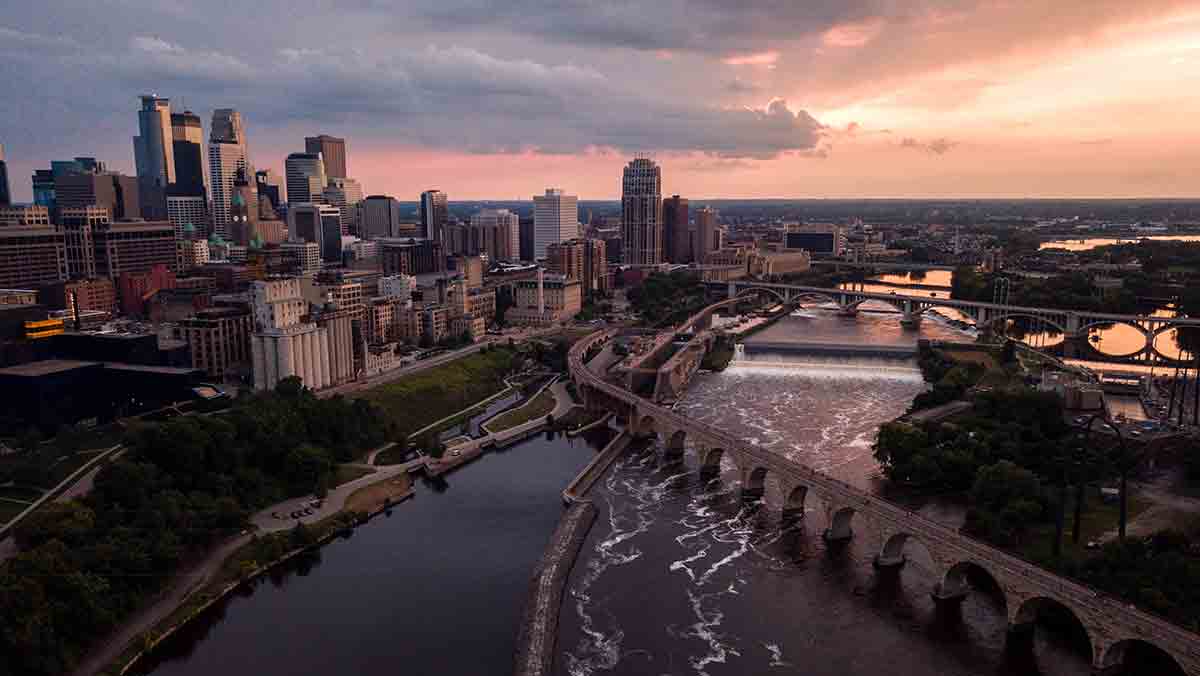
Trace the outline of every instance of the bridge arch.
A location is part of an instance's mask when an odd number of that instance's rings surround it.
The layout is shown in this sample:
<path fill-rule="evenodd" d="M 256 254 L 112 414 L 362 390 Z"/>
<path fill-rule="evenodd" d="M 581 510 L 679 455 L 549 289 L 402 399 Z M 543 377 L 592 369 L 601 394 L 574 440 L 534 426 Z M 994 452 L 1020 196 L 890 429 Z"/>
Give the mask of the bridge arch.
<path fill-rule="evenodd" d="M 637 432 L 639 436 L 648 437 L 653 437 L 658 435 L 657 422 L 652 415 L 643 415 L 638 420 Z"/>
<path fill-rule="evenodd" d="M 1011 618 L 1010 623 L 1014 628 L 1031 630 L 1039 620 L 1052 627 L 1065 638 L 1069 640 L 1070 645 L 1084 651 L 1083 655 L 1090 664 L 1096 664 L 1097 646 L 1091 633 L 1075 611 L 1064 603 L 1046 596 L 1037 596 L 1025 600 L 1014 610 L 1010 607 Z"/>
<path fill-rule="evenodd" d="M 1082 335 L 1087 334 L 1090 329 L 1116 325 L 1121 325 L 1130 327 L 1136 330 L 1144 336 L 1148 343 L 1158 332 L 1147 328 L 1138 324 L 1124 321 L 1104 320 L 1095 320 L 1087 323 L 1081 326 L 1078 332 Z"/>
<path fill-rule="evenodd" d="M 817 299 L 829 303 L 840 306 L 841 304 L 837 298 L 831 295 L 817 292 L 802 292 L 793 297 L 793 300 L 799 304 Z"/>
<path fill-rule="evenodd" d="M 803 515 L 806 500 L 809 489 L 807 485 L 803 484 L 797 484 L 787 491 L 785 498 L 784 507 L 785 512 L 790 511 L 794 511 Z"/>
<path fill-rule="evenodd" d="M 978 562 L 969 560 L 964 560 L 951 565 L 946 571 L 942 578 L 939 588 L 940 596 L 949 597 L 965 596 L 975 589 L 979 589 L 1003 604 L 1002 610 L 1007 616 L 1009 612 L 1009 601 L 1003 587 L 988 567 Z"/>
<path fill-rule="evenodd" d="M 1002 312 L 990 318 L 983 322 L 976 320 L 977 328 L 981 330 L 992 327 L 998 323 L 1007 321 L 1016 318 L 1025 318 L 1039 321 L 1048 326 L 1053 328 L 1065 337 L 1070 334 L 1063 325 L 1057 322 L 1035 314 L 1020 312 Z"/>
<path fill-rule="evenodd" d="M 760 498 L 764 495 L 766 486 L 766 481 L 769 471 L 767 467 L 763 466 L 755 466 L 746 474 L 742 489 L 743 497 L 749 499 L 756 499 Z"/>
<path fill-rule="evenodd" d="M 1109 645 L 1097 659 L 1096 666 L 1101 674 L 1135 674 L 1151 673 L 1157 676 L 1183 676 L 1186 672 L 1178 660 L 1172 654 L 1152 643 L 1141 639 L 1131 638 L 1117 641 Z"/>
<path fill-rule="evenodd" d="M 669 454 L 683 454 L 687 437 L 686 430 L 679 429 L 673 432 L 667 441 L 666 449 Z"/>
<path fill-rule="evenodd" d="M 721 469 L 721 465 L 725 452 L 722 448 L 711 448 L 702 452 L 700 457 L 701 461 L 700 466 L 701 472 L 719 473 Z"/>
<path fill-rule="evenodd" d="M 829 525 L 826 531 L 826 539 L 831 540 L 845 540 L 850 539 L 853 535 L 853 520 L 856 512 L 853 507 L 845 506 L 834 506 L 830 508 Z"/>
<path fill-rule="evenodd" d="M 789 299 L 786 294 L 772 288 L 760 286 L 752 286 L 740 289 L 734 299 L 740 299 L 747 296 L 758 293 L 767 293 L 773 295 L 782 303 L 788 303 Z"/>
<path fill-rule="evenodd" d="M 902 531 L 893 534 L 886 538 L 876 559 L 877 564 L 884 566 L 900 565 L 908 559 L 904 550 L 912 544 L 916 544 L 925 551 L 933 565 L 940 568 L 931 548 L 918 537 L 910 533 Z M 940 574 L 940 570 L 935 571 Z"/>

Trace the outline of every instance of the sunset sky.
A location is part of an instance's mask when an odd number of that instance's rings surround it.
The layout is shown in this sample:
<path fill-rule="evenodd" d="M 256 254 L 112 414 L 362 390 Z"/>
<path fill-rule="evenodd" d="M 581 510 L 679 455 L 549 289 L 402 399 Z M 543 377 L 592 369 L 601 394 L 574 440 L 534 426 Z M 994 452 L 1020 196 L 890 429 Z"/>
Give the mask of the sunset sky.
<path fill-rule="evenodd" d="M 303 136 L 324 133 L 347 137 L 349 171 L 367 190 L 413 200 L 424 188 L 440 187 L 454 199 L 528 199 L 548 186 L 560 186 L 588 200 L 619 197 L 620 168 L 634 152 L 651 154 L 664 166 L 664 192 L 694 197 L 1200 197 L 1200 3 L 1165 0 L 920 0 L 611 0 L 607 2 L 511 0 L 324 1 L 46 0 L 7 3 L 0 20 L 0 129 L 15 199 L 31 199 L 30 173 L 54 160 L 90 154 L 132 174 L 137 95 L 154 92 L 200 114 L 207 130 L 213 108 L 234 106 L 245 115 L 253 164 L 280 170 L 286 153 L 303 149 Z"/>

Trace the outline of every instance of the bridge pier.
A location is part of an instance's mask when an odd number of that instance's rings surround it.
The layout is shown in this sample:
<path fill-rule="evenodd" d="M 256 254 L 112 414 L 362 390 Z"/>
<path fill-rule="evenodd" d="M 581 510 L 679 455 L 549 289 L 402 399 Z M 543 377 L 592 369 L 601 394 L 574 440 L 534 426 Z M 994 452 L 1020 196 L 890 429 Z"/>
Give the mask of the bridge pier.
<path fill-rule="evenodd" d="M 880 554 L 875 556 L 873 561 L 873 565 L 876 569 L 893 570 L 901 568 L 905 565 L 907 558 L 902 554 L 894 556 L 887 556 Z"/>
<path fill-rule="evenodd" d="M 850 305 L 841 307 L 837 312 L 837 315 L 843 317 L 856 317 L 858 313 L 858 309 L 857 305 Z"/>
<path fill-rule="evenodd" d="M 947 587 L 944 582 L 939 582 L 934 587 L 930 593 L 932 599 L 939 604 L 960 604 L 969 595 L 969 589 L 965 586 Z"/>
<path fill-rule="evenodd" d="M 900 321 L 901 327 L 912 329 L 919 328 L 921 322 L 922 316 L 920 313 L 908 311 L 905 311 Z"/>

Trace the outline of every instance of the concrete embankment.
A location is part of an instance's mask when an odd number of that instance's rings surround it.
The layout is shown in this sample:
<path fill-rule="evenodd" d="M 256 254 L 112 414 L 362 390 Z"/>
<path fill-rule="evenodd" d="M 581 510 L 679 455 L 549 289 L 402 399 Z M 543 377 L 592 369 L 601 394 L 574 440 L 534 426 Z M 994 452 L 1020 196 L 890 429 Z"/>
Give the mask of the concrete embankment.
<path fill-rule="evenodd" d="M 552 673 L 562 595 L 570 572 L 586 537 L 597 516 L 597 509 L 589 502 L 576 502 L 570 506 L 564 514 L 533 576 L 528 602 L 518 635 L 514 669 L 515 676 L 547 676 Z"/>
<path fill-rule="evenodd" d="M 622 432 L 609 443 L 568 485 L 562 494 L 563 500 L 568 505 L 581 500 L 595 483 L 611 465 L 616 458 L 626 449 L 631 439 L 629 432 Z"/>

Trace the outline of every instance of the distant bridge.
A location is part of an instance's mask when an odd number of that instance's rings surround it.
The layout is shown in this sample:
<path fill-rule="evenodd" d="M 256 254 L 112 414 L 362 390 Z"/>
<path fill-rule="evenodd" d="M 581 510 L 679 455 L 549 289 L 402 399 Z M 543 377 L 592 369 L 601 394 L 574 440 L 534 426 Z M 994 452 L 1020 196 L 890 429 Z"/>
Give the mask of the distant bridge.
<path fill-rule="evenodd" d="M 730 299 L 755 293 L 769 293 L 785 303 L 835 303 L 844 313 L 854 313 L 866 301 L 879 301 L 889 304 L 902 313 L 901 323 L 910 327 L 919 324 L 922 314 L 933 308 L 951 308 L 971 317 L 980 329 L 994 327 L 1007 320 L 1024 318 L 1038 321 L 1068 337 L 1086 337 L 1090 328 L 1112 324 L 1123 324 L 1138 330 L 1146 340 L 1143 348 L 1132 356 L 1146 354 L 1169 360 L 1173 359 L 1155 349 L 1155 341 L 1163 333 L 1179 327 L 1200 327 L 1200 319 L 1118 314 L 1020 306 L 943 298 L 770 283 L 751 280 L 709 282 L 709 288 L 725 289 Z"/>
<path fill-rule="evenodd" d="M 876 560 L 881 567 L 902 565 L 906 543 L 917 542 L 927 549 L 941 579 L 934 596 L 946 600 L 961 599 L 970 592 L 967 571 L 981 571 L 993 578 L 1003 595 L 1012 634 L 1027 636 L 1040 614 L 1050 607 L 1064 608 L 1077 619 L 1089 636 L 1091 661 L 1097 674 L 1111 673 L 1123 666 L 1130 647 L 1148 645 L 1169 655 L 1188 676 L 1200 676 L 1200 636 L 1121 601 L 966 536 L 953 529 L 752 444 L 725 431 L 661 407 L 599 377 L 585 364 L 585 355 L 617 336 L 617 330 L 599 331 L 575 343 L 568 356 L 569 370 L 577 389 L 589 409 L 613 411 L 628 421 L 628 429 L 635 434 L 660 436 L 670 453 L 681 457 L 687 444 L 696 449 L 703 471 L 718 472 L 725 457 L 736 466 L 744 497 L 761 497 L 769 480 L 777 483 L 785 499 L 784 518 L 802 516 L 807 496 L 813 495 L 823 503 L 829 524 L 825 537 L 833 542 L 853 537 L 853 525 L 875 536 L 882 545 Z"/>
<path fill-rule="evenodd" d="M 852 262 L 836 260 L 812 260 L 810 265 L 833 267 L 837 270 L 844 268 L 854 268 L 873 269 L 883 271 L 953 271 L 956 267 L 949 265 L 897 262 Z"/>

